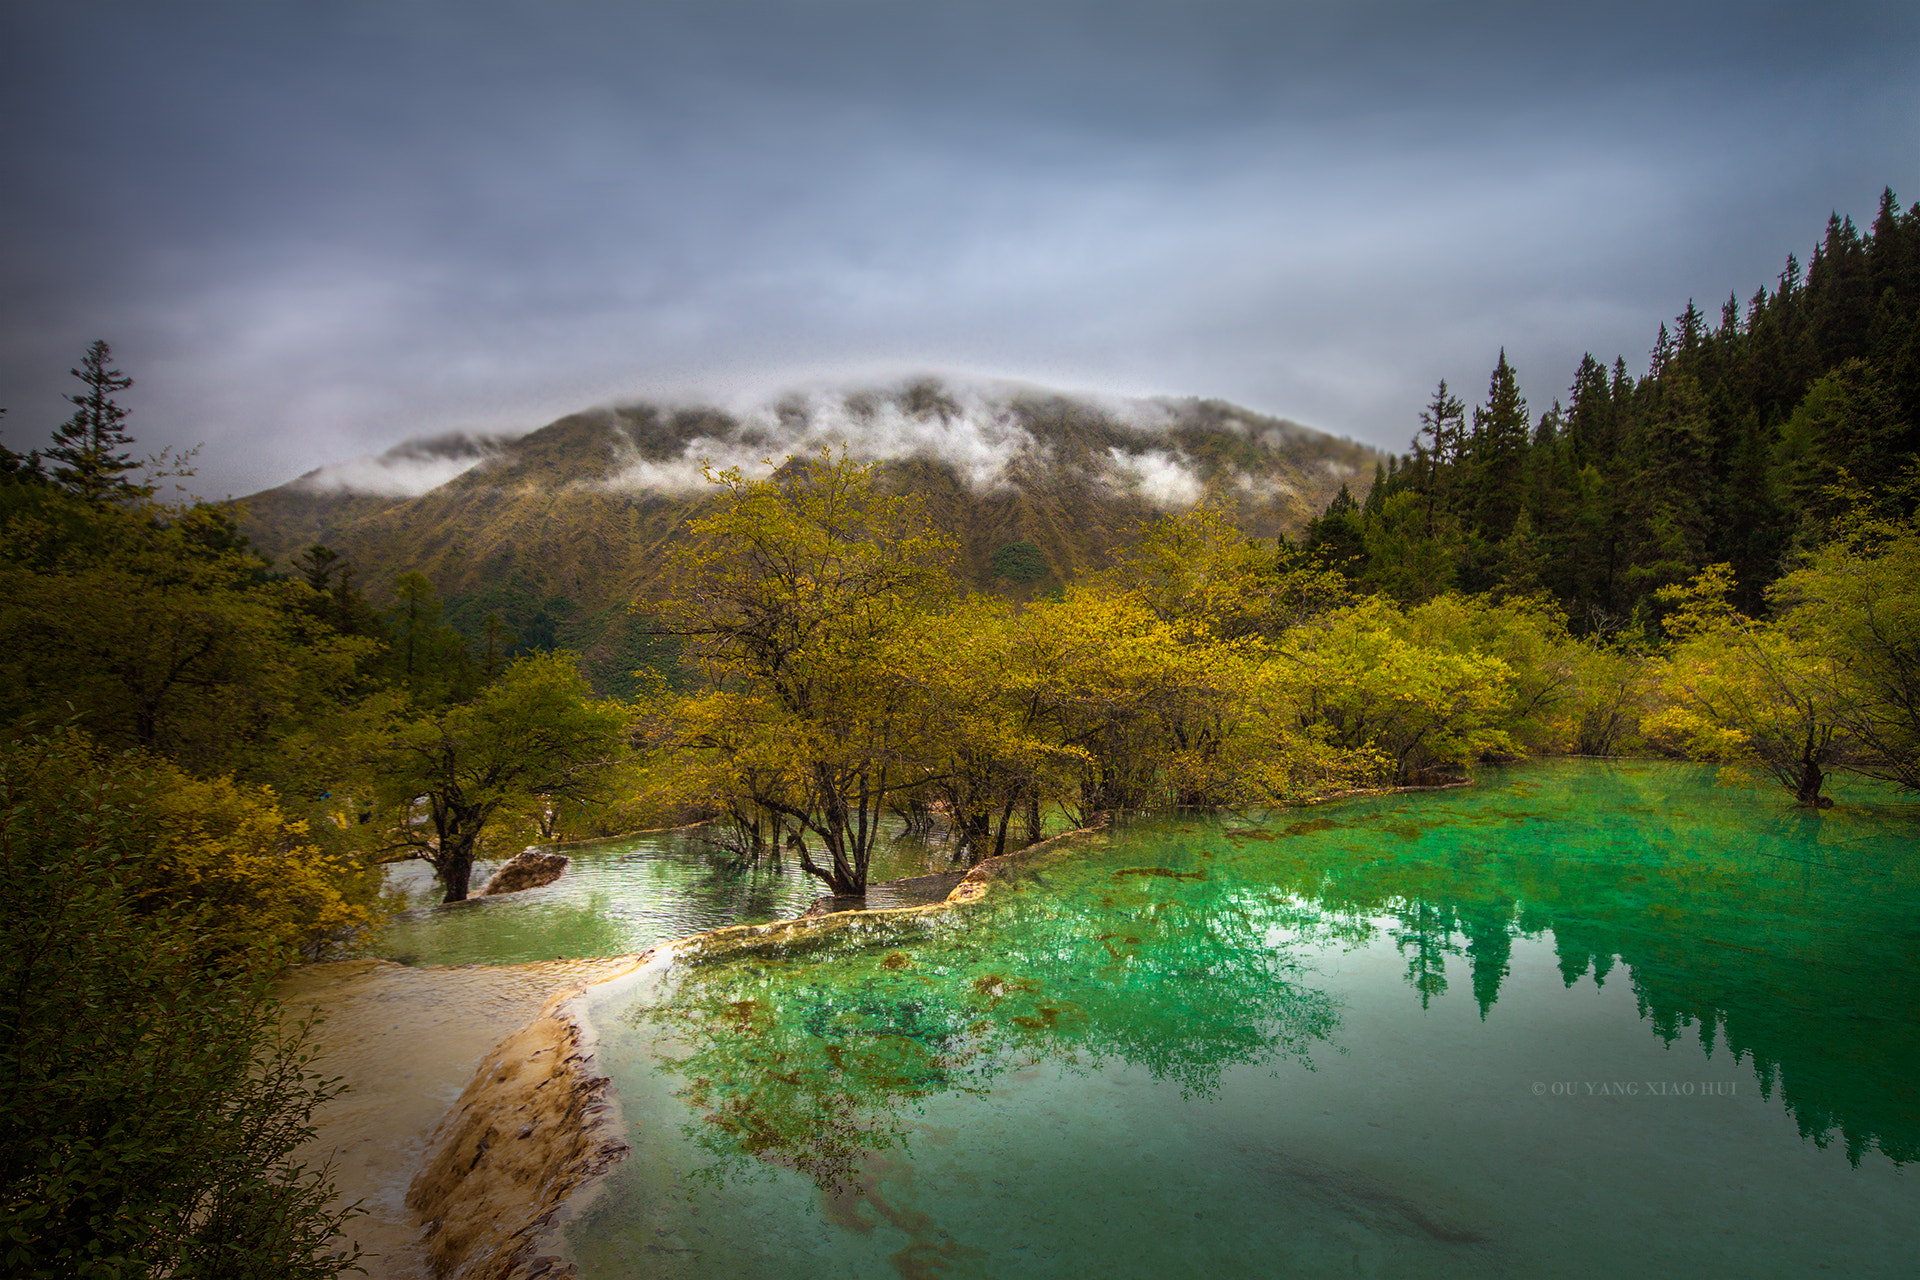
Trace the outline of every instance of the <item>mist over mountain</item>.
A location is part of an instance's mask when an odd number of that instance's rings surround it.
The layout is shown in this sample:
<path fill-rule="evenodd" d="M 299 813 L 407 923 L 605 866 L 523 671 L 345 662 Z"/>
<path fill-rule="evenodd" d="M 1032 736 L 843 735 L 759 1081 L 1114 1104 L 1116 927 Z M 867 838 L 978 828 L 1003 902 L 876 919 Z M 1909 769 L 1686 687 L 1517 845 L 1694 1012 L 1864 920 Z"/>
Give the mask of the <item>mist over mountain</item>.
<path fill-rule="evenodd" d="M 380 600 L 397 573 L 419 569 L 441 590 L 453 624 L 472 631 L 497 610 L 524 646 L 562 645 L 582 651 L 600 683 L 619 688 L 626 673 L 664 658 L 626 606 L 654 594 L 667 546 L 710 498 L 702 468 L 736 468 L 762 476 L 791 456 L 832 448 L 881 465 L 886 482 L 924 496 L 932 519 L 960 545 L 958 571 L 976 587 L 1026 599 L 1105 566 L 1154 515 L 1205 500 L 1219 506 L 1252 537 L 1297 532 L 1347 481 L 1366 480 L 1380 455 L 1366 446 L 1213 399 L 1133 399 L 1064 393 L 1025 385 L 921 377 L 883 386 L 805 389 L 735 406 L 629 403 L 572 414 L 525 435 L 440 435 L 318 470 L 244 500 L 243 526 L 261 552 L 282 562 L 309 544 L 323 543 L 349 556 L 367 593 Z"/>
<path fill-rule="evenodd" d="M 497 456 L 517 436 L 506 434 L 475 434 L 455 432 L 405 441 L 378 454 L 372 454 L 310 470 L 287 486 L 309 492 L 411 497 L 428 492 L 484 460 Z"/>

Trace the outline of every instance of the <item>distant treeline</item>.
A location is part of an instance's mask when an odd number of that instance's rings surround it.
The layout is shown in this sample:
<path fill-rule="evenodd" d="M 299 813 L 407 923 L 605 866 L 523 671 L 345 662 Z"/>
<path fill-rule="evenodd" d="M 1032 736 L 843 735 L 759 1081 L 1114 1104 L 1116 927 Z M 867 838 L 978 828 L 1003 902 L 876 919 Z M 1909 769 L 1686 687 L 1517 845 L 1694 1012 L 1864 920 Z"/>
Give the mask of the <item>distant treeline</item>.
<path fill-rule="evenodd" d="M 1751 615 L 1766 610 L 1765 588 L 1830 536 L 1835 519 L 1862 497 L 1889 516 L 1904 515 L 1893 493 L 1920 448 L 1920 206 L 1902 210 L 1889 188 L 1868 233 L 1835 214 L 1805 271 L 1791 255 L 1774 288 L 1728 298 L 1715 319 L 1690 302 L 1671 327 L 1661 324 L 1646 377 L 1635 378 L 1622 358 L 1609 369 L 1589 353 L 1574 375 L 1567 397 L 1533 418 L 1503 351 L 1482 402 L 1470 412 L 1443 380 L 1422 414 L 1410 454 L 1380 469 L 1363 502 L 1344 489 L 1303 535 L 1308 548 L 1360 585 L 1412 603 L 1449 590 L 1551 593 L 1578 632 L 1607 634 L 1650 626 L 1661 612 L 1655 594 L 1719 563 L 1732 566 L 1735 604 Z"/>

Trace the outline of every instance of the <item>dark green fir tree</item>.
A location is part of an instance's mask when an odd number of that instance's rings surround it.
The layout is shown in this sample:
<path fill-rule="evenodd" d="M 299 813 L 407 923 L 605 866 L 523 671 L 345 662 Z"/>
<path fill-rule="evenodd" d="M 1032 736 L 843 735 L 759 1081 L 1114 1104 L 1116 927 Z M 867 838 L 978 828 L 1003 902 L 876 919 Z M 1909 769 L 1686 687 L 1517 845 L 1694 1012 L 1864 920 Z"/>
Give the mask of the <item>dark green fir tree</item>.
<path fill-rule="evenodd" d="M 124 449 L 135 442 L 121 427 L 129 413 L 113 397 L 133 386 L 132 379 L 112 367 L 110 348 L 104 340 L 93 341 L 79 367 L 69 371 L 82 383 L 84 391 L 65 397 L 76 407 L 72 417 L 54 432 L 54 443 L 45 456 L 54 463 L 53 480 L 93 504 L 103 504 L 112 500 L 146 496 L 151 490 L 124 479 L 137 465 Z"/>

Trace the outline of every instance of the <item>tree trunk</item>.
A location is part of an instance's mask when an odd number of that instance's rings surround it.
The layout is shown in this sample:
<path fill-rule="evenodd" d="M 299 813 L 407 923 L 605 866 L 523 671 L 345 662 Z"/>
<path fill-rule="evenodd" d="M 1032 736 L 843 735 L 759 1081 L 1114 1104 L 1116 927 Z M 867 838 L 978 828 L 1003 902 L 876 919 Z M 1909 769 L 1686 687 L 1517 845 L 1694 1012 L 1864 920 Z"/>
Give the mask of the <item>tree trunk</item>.
<path fill-rule="evenodd" d="M 835 849 L 833 841 L 822 835 L 822 841 L 832 861 L 825 868 L 814 863 L 804 837 L 796 829 L 791 844 L 797 853 L 802 871 L 817 878 L 827 887 L 830 894 L 837 897 L 863 897 L 865 892 L 864 867 L 856 868 L 849 865 L 843 853 Z"/>
<path fill-rule="evenodd" d="M 443 904 L 463 901 L 468 898 L 473 859 L 479 831 L 468 834 L 441 838 L 438 855 L 431 860 L 444 885 Z"/>
<path fill-rule="evenodd" d="M 449 861 L 439 869 L 445 888 L 443 903 L 459 902 L 468 899 L 472 865 L 471 849 Z"/>
<path fill-rule="evenodd" d="M 1802 766 L 1795 794 L 1797 802 L 1819 809 L 1830 808 L 1834 802 L 1821 794 L 1824 784 L 1824 775 L 1818 763 L 1810 757 L 1802 760 Z"/>
<path fill-rule="evenodd" d="M 1009 797 L 1002 809 L 998 824 L 994 848 L 994 856 L 999 857 L 1005 853 L 1006 837 L 1011 816 L 1017 802 L 1017 797 Z"/>

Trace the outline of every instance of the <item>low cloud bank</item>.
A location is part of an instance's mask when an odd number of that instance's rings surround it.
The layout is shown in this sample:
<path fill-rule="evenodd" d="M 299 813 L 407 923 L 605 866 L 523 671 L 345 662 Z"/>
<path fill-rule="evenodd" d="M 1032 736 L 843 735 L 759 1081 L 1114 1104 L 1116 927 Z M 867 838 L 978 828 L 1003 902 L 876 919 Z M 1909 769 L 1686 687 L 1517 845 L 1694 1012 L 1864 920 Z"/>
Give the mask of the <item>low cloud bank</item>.
<path fill-rule="evenodd" d="M 564 419 L 524 441 L 541 484 L 619 491 L 692 492 L 706 487 L 705 468 L 763 476 L 789 459 L 834 449 L 871 462 L 927 461 L 945 466 L 976 493 L 1012 489 L 1040 477 L 1098 486 L 1169 508 L 1190 507 L 1215 487 L 1255 501 L 1287 500 L 1299 492 L 1307 469 L 1343 476 L 1357 473 L 1353 463 L 1329 457 L 1359 448 L 1287 420 L 1262 417 L 1217 401 L 1065 394 L 1017 383 L 921 377 L 881 386 L 818 386 L 719 405 L 643 403 L 609 406 Z M 309 491 L 415 497 L 491 461 L 504 484 L 522 483 L 516 436 L 457 433 L 421 440 L 310 472 L 292 486 Z M 568 443 L 555 455 L 556 430 L 578 432 L 585 426 L 594 444 Z"/>
<path fill-rule="evenodd" d="M 451 433 L 445 435 L 406 441 L 383 452 L 317 468 L 302 475 L 290 487 L 316 492 L 346 492 L 381 496 L 408 497 L 422 495 L 504 451 L 518 435 Z"/>
<path fill-rule="evenodd" d="M 1277 420 L 1255 426 L 1237 417 L 1207 414 L 1201 402 L 1062 395 L 1016 384 L 983 382 L 963 383 L 922 378 L 885 388 L 817 388 L 717 410 L 662 410 L 654 406 L 629 406 L 613 412 L 636 427 L 620 469 L 602 482 L 607 488 L 686 491 L 704 486 L 703 465 L 761 476 L 789 457 L 840 448 L 865 461 L 926 460 L 945 464 L 977 492 L 1012 487 L 1023 471 L 1070 465 L 1092 480 L 1166 506 L 1189 506 L 1206 491 L 1201 465 L 1173 436 L 1206 416 L 1214 427 L 1246 436 L 1266 451 L 1317 432 Z"/>

